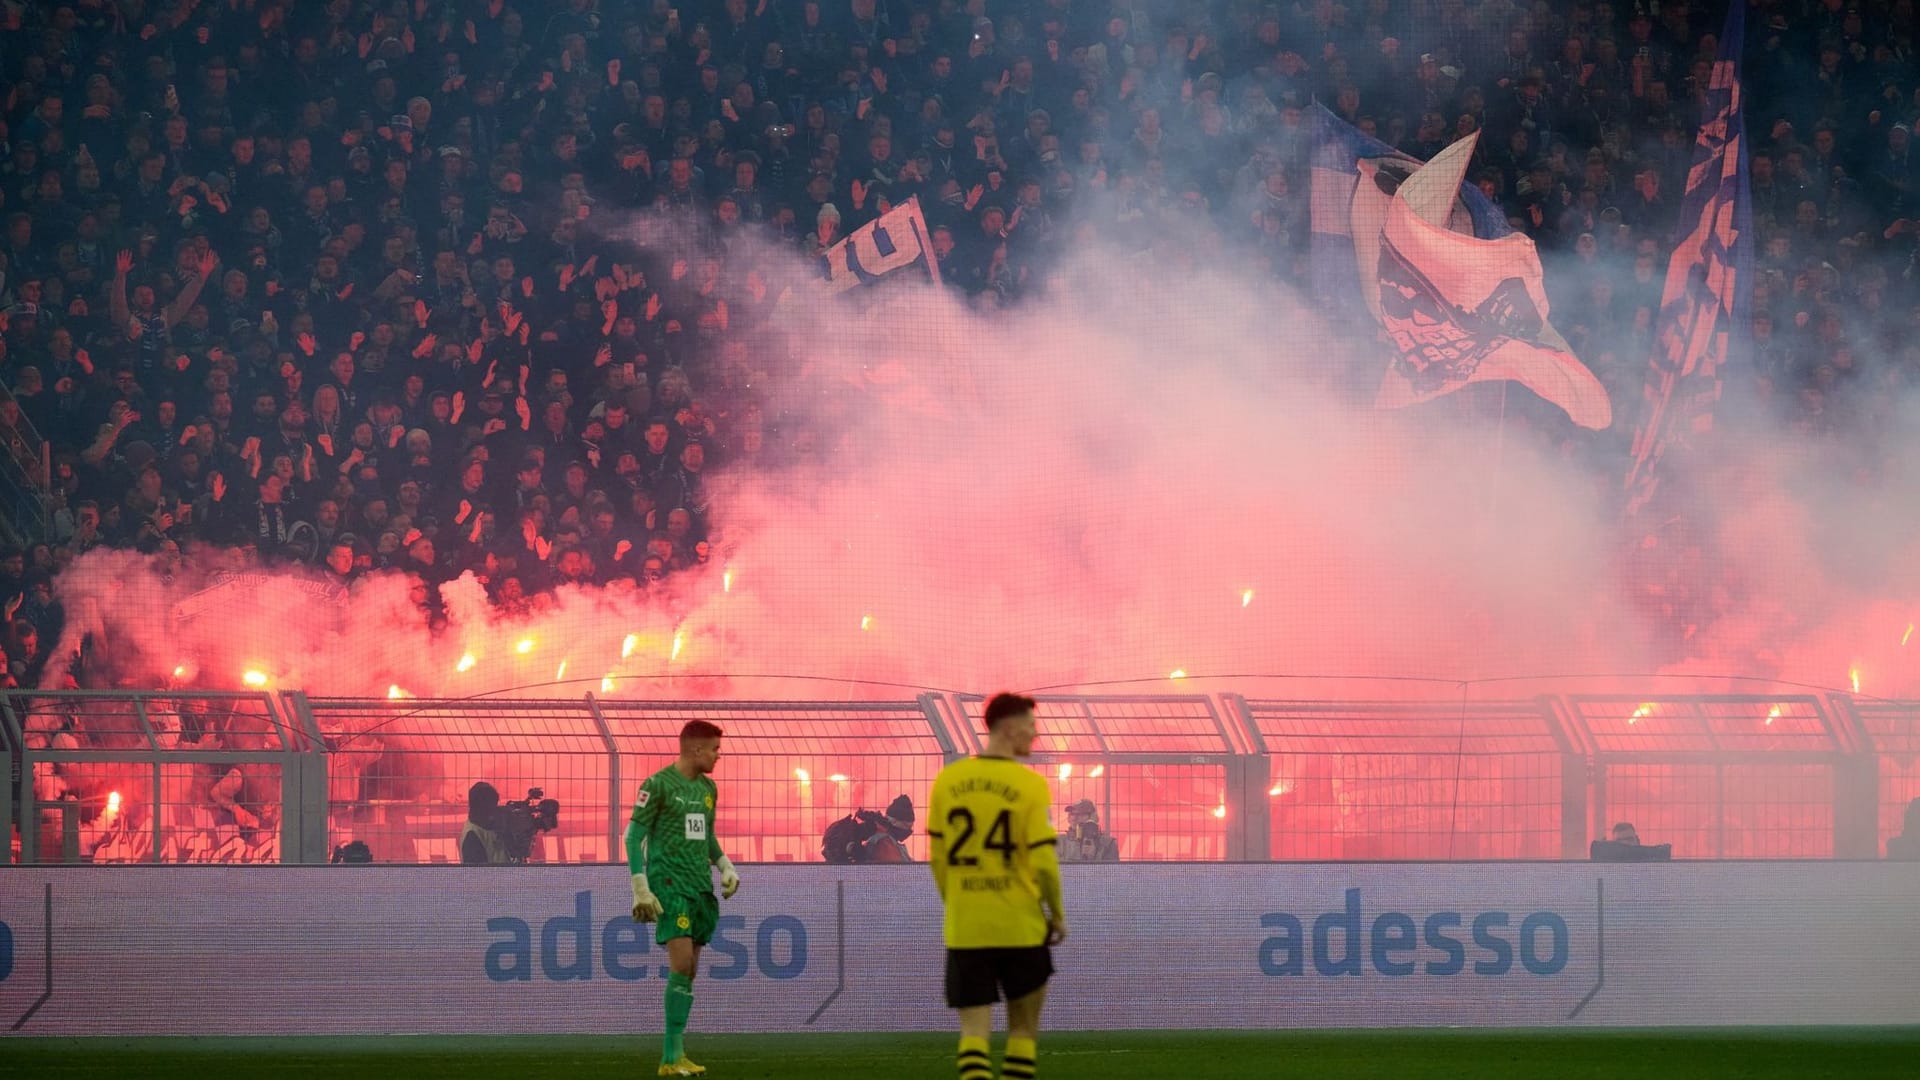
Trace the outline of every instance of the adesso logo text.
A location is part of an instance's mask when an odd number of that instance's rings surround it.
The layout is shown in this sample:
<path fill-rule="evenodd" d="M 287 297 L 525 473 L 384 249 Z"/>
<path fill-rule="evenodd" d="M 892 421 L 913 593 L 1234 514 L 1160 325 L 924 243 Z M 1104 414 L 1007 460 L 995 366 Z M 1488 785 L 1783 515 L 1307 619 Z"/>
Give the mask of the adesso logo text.
<path fill-rule="evenodd" d="M 549 918 L 541 924 L 537 945 L 530 922 L 510 915 L 486 919 L 486 931 L 494 937 L 483 954 L 486 977 L 494 982 L 533 981 L 538 961 L 539 976 L 554 982 L 593 980 L 596 966 L 605 976 L 622 982 L 665 977 L 664 950 L 655 945 L 653 926 L 634 923 L 624 908 L 595 931 L 591 891 L 575 892 L 573 913 Z M 805 924 L 794 915 L 778 914 L 761 919 L 750 932 L 744 916 L 721 916 L 708 951 L 718 959 L 705 969 L 702 977 L 724 981 L 743 978 L 756 971 L 765 978 L 784 981 L 797 978 L 807 970 L 808 936 Z M 658 950 L 660 960 L 649 962 L 646 958 Z"/>
<path fill-rule="evenodd" d="M 1308 960 L 1319 976 L 1361 976 L 1369 961 L 1374 972 L 1387 977 L 1405 977 L 1419 972 L 1434 976 L 1457 976 L 1469 970 L 1480 976 L 1502 976 L 1514 971 L 1516 955 L 1520 970 L 1537 977 L 1561 973 L 1569 961 L 1570 937 L 1567 921 L 1556 912 L 1540 910 L 1517 916 L 1505 911 L 1486 910 L 1470 916 L 1460 911 L 1434 911 L 1420 919 L 1401 911 L 1386 911 L 1366 917 L 1360 888 L 1345 889 L 1344 910 L 1325 912 L 1311 919 L 1311 932 L 1301 917 L 1282 911 L 1261 915 L 1261 928 L 1278 931 L 1259 945 L 1258 960 L 1261 971 L 1267 976 L 1301 976 L 1308 973 Z"/>

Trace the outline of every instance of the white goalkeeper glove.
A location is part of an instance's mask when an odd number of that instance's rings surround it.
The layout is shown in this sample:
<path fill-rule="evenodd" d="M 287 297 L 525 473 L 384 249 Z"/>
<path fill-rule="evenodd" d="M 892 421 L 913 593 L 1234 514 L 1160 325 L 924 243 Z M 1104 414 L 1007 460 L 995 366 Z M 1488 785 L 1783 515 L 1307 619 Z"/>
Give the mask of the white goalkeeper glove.
<path fill-rule="evenodd" d="M 723 855 L 715 862 L 720 871 L 720 883 L 723 898 L 730 899 L 740 886 L 740 878 L 735 868 L 728 857 Z"/>
<path fill-rule="evenodd" d="M 646 875 L 642 873 L 631 874 L 632 882 L 633 898 L 632 919 L 638 923 L 652 922 L 660 916 L 663 910 L 663 905 L 650 889 Z"/>

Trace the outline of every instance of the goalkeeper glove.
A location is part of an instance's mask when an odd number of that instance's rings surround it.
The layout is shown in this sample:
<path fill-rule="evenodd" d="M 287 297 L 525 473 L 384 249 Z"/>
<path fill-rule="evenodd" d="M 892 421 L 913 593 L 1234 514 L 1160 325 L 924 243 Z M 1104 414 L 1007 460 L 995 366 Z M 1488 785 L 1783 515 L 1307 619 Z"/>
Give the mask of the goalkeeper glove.
<path fill-rule="evenodd" d="M 635 922 L 640 923 L 652 922 L 660 916 L 663 910 L 663 905 L 650 889 L 646 875 L 642 873 L 632 874 L 633 902 L 632 917 Z"/>
<path fill-rule="evenodd" d="M 720 870 L 720 882 L 723 898 L 730 899 L 740 886 L 740 878 L 729 858 L 723 855 L 715 862 Z"/>

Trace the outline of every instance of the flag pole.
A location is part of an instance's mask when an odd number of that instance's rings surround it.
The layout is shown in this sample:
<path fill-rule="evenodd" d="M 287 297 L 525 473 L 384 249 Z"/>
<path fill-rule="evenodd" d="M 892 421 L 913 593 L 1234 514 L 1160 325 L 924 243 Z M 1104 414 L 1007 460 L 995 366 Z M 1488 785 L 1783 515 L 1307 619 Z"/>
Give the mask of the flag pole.
<path fill-rule="evenodd" d="M 937 258 L 931 244 L 930 232 L 917 194 L 908 199 L 911 208 L 910 218 L 920 249 L 925 255 L 932 282 L 937 288 L 943 285 L 942 277 Z"/>

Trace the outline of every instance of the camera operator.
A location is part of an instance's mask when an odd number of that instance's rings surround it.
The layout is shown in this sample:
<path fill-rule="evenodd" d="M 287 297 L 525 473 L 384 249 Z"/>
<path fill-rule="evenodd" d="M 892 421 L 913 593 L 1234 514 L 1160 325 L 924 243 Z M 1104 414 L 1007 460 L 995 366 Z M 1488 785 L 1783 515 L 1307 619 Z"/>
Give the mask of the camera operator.
<path fill-rule="evenodd" d="M 1103 830 L 1097 818 L 1097 809 L 1091 799 L 1083 799 L 1067 807 L 1068 828 L 1058 841 L 1057 850 L 1060 862 L 1117 862 L 1119 858 L 1117 839 Z"/>
<path fill-rule="evenodd" d="M 911 799 L 903 794 L 892 801 L 884 814 L 868 810 L 860 810 L 831 824 L 823 836 L 822 854 L 825 861 L 832 864 L 849 865 L 875 863 L 898 863 L 911 861 L 903 844 L 912 835 L 915 815 Z"/>
<path fill-rule="evenodd" d="M 538 833 L 557 829 L 560 805 L 557 800 L 545 798 L 542 788 L 530 788 L 526 799 L 502 802 L 496 788 L 482 780 L 469 790 L 469 818 L 461 837 L 461 860 L 463 864 L 485 865 L 524 864 L 534 860 L 534 839 Z"/>
<path fill-rule="evenodd" d="M 500 820 L 500 800 L 498 791 L 489 783 L 482 781 L 471 786 L 468 797 L 469 805 L 468 819 L 462 831 L 460 844 L 461 862 L 466 865 L 501 865 L 510 862 L 504 840 L 496 830 Z"/>

